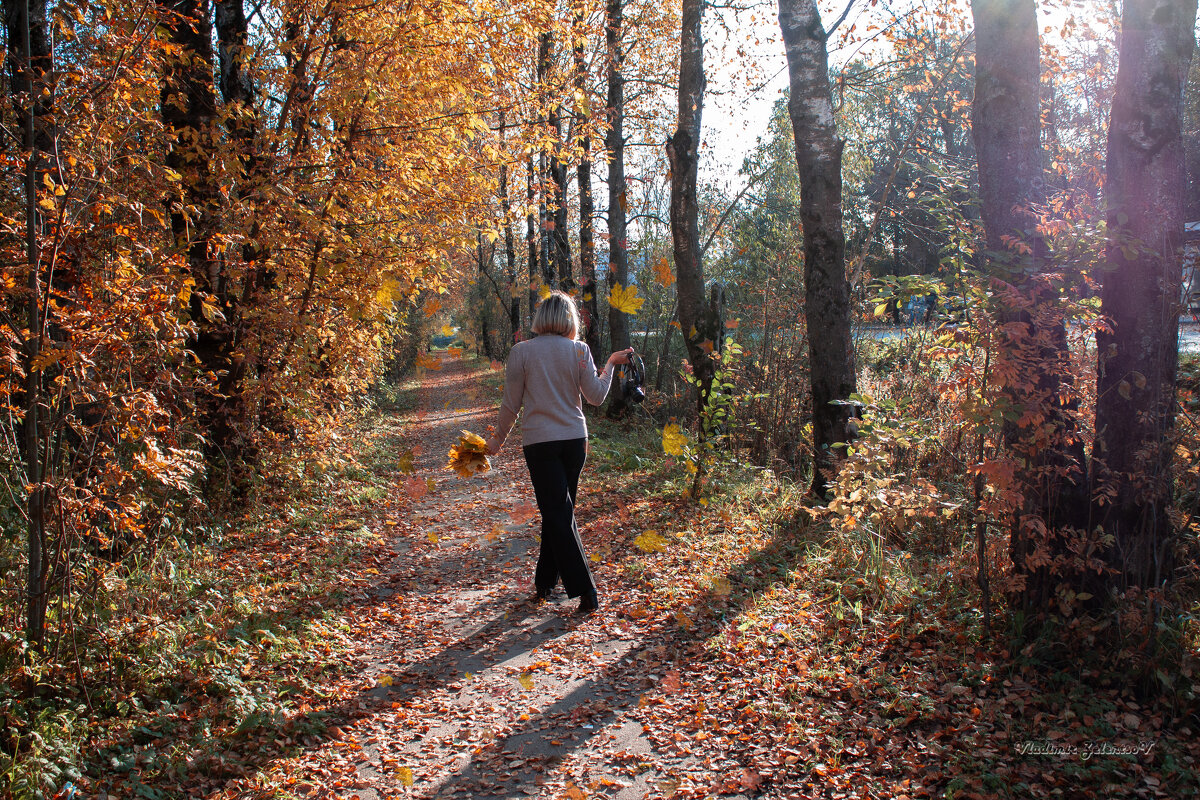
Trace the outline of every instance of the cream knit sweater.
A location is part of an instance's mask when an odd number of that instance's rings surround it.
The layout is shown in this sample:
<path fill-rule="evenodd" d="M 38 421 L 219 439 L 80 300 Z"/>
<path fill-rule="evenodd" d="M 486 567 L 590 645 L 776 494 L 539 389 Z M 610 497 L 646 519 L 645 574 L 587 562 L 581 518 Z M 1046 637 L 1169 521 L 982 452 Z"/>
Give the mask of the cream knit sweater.
<path fill-rule="evenodd" d="M 500 443 L 504 442 L 523 407 L 525 413 L 522 425 L 522 445 L 529 445 L 541 442 L 584 438 L 588 435 L 581 397 L 596 406 L 604 401 L 613 378 L 607 367 L 598 374 L 586 343 L 553 334 L 544 334 L 517 344 L 511 350 L 506 368 L 505 386 L 496 435 Z"/>

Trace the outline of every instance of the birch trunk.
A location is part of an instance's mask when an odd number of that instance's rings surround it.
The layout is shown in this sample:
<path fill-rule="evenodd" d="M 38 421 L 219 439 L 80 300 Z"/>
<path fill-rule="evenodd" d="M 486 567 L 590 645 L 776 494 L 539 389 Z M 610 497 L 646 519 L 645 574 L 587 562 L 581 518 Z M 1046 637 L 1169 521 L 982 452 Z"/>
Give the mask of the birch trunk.
<path fill-rule="evenodd" d="M 848 406 L 843 403 L 857 390 L 851 335 L 851 299 L 845 264 L 845 240 L 842 223 L 842 194 L 841 163 L 843 143 L 837 135 L 829 83 L 826 38 L 815 0 L 779 0 L 779 16 L 789 69 L 789 114 L 792 122 L 801 192 L 801 219 L 804 235 L 806 309 L 812 390 L 814 468 L 811 491 L 818 496 L 826 496 L 828 482 L 834 479 L 839 455 L 834 445 L 850 441 Z"/>

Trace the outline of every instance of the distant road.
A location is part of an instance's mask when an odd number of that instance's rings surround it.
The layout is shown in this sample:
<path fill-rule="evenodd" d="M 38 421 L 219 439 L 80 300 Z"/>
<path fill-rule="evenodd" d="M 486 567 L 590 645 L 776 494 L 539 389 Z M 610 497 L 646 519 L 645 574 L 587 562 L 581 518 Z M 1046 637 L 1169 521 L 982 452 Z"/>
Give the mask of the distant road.
<path fill-rule="evenodd" d="M 882 341 L 898 339 L 909 332 L 934 331 L 934 327 L 913 326 L 869 325 L 860 327 L 856 329 L 858 335 Z M 1180 318 L 1179 353 L 1200 353 L 1200 321 L 1194 321 L 1190 315 Z"/>

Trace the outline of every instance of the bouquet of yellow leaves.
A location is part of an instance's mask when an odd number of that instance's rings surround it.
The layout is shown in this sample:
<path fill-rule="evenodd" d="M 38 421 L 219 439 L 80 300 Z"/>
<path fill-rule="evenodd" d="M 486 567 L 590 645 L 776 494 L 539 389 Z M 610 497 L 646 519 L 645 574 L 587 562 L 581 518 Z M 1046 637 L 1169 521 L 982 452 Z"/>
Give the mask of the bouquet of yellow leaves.
<path fill-rule="evenodd" d="M 487 454 L 485 440 L 478 435 L 464 430 L 457 443 L 449 449 L 449 467 L 455 471 L 461 478 L 469 478 L 475 475 L 488 471 L 491 467 Z"/>

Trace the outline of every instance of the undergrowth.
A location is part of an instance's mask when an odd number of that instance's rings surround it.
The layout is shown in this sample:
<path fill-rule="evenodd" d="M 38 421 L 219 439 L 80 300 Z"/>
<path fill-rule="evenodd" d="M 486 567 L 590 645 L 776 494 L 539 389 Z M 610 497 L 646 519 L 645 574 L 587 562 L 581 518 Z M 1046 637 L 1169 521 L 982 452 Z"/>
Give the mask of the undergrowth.
<path fill-rule="evenodd" d="M 128 554 L 97 579 L 92 597 L 66 599 L 95 610 L 77 625 L 74 646 L 55 660 L 37 658 L 12 637 L 0 644 L 0 797 L 38 798 L 107 792 L 114 797 L 175 798 L 201 774 L 213 786 L 254 769 L 259 762 L 311 742 L 325 728 L 324 686 L 345 667 L 344 654 L 352 644 L 337 612 L 363 590 L 366 566 L 387 556 L 382 537 L 371 529 L 372 504 L 395 482 L 398 466 L 389 426 L 393 414 L 415 407 L 415 384 L 380 388 L 373 401 L 379 410 L 323 430 L 319 436 L 264 463 L 257 502 L 234 520 L 208 522 L 202 536 L 196 530 Z"/>

